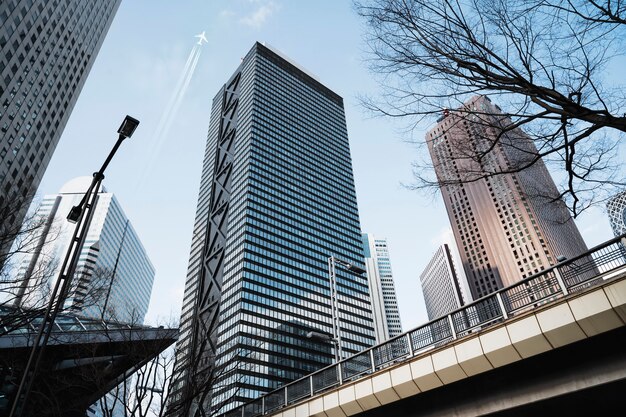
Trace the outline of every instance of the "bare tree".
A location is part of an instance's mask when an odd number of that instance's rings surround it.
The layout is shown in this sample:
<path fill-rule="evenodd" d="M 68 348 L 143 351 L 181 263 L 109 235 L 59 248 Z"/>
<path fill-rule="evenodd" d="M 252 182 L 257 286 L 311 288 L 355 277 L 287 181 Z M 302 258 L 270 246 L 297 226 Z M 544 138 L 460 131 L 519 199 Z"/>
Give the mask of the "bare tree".
<path fill-rule="evenodd" d="M 267 362 L 262 346 L 267 342 L 260 338 L 241 337 L 230 340 L 227 344 L 220 346 L 218 353 L 208 357 L 204 355 L 194 355 L 192 359 L 196 365 L 207 361 L 211 366 L 205 366 L 202 373 L 197 373 L 185 381 L 187 386 L 183 393 L 184 397 L 173 401 L 167 401 L 168 405 L 166 416 L 175 415 L 180 415 L 198 417 L 210 417 L 222 414 L 231 407 L 234 402 L 239 400 L 238 397 L 247 378 L 246 373 L 254 373 L 256 368 Z"/>
<path fill-rule="evenodd" d="M 162 354 L 176 339 L 179 330 L 170 326 L 149 327 L 134 323 L 121 323 L 111 319 L 105 323 L 98 318 L 78 317 L 72 313 L 58 316 L 57 327 L 52 333 L 29 397 L 24 406 L 24 415 L 59 416 L 84 416 L 86 408 L 97 400 L 97 396 L 114 388 L 117 383 L 121 384 L 114 393 L 125 392 L 119 397 L 116 415 L 110 413 L 115 403 L 102 409 L 104 414 L 118 416 L 121 409 L 128 416 L 160 415 L 147 413 L 149 403 L 156 404 L 149 396 L 159 397 L 158 386 L 166 387 L 168 374 L 171 370 L 172 354 Z M 0 357 L 0 382 L 5 381 L 2 391 L 10 401 L 15 399 L 15 387 L 19 383 L 36 329 L 26 326 L 6 339 Z M 130 375 L 139 368 L 138 378 L 129 379 Z M 9 410 L 0 406 L 0 415 Z"/>
<path fill-rule="evenodd" d="M 164 417 L 169 384 L 172 376 L 172 372 L 175 358 L 173 349 L 167 349 L 116 387 L 97 402 L 97 406 L 104 417 L 112 417 L 122 415 L 126 417 Z"/>
<path fill-rule="evenodd" d="M 371 50 L 371 69 L 380 75 L 384 93 L 380 99 L 364 99 L 366 106 L 375 112 L 389 116 L 410 118 L 413 125 L 449 109 L 462 108 L 464 115 L 473 120 L 477 117 L 483 125 L 499 129 L 498 139 L 508 132 L 521 129 L 532 139 L 537 149 L 535 156 L 514 169 L 523 170 L 543 159 L 564 174 L 558 191 L 575 217 L 593 201 L 601 200 L 625 183 L 623 172 L 615 157 L 626 130 L 626 95 L 623 86 L 606 84 L 607 71 L 623 53 L 626 36 L 626 3 L 570 0 L 363 0 L 356 3 L 359 14 L 366 19 L 369 30 L 367 40 Z M 474 95 L 488 95 L 502 107 L 502 117 L 494 125 L 483 111 L 462 106 Z M 493 150 L 495 143 L 491 147 L 479 148 L 465 157 L 480 162 Z M 416 187 L 432 186 L 437 181 L 425 181 L 420 177 Z M 484 177 L 507 173 L 508 169 L 485 173 Z M 423 163 L 417 163 L 416 171 L 423 171 Z"/>
<path fill-rule="evenodd" d="M 58 238 L 58 229 L 50 220 L 38 214 L 38 209 L 25 214 L 22 225 L 3 229 L 0 233 L 0 247 L 3 251 L 0 255 L 0 308 L 9 307 L 26 307 L 17 314 L 3 314 L 0 320 L 0 336 L 26 324 L 41 313 L 47 301 L 50 290 L 50 283 L 55 273 L 58 263 L 57 259 L 48 255 L 43 250 L 44 246 L 52 244 Z M 6 215 L 23 210 L 22 202 L 10 202 L 0 207 L 0 215 Z M 39 262 L 28 262 L 35 254 L 39 258 Z M 24 279 L 27 274 L 30 278 Z"/>
<path fill-rule="evenodd" d="M 229 354 L 214 362 L 215 366 L 210 367 L 210 373 L 201 381 L 194 379 L 198 384 L 185 391 L 187 395 L 183 401 L 170 402 L 169 397 L 175 359 L 175 349 L 169 349 L 165 351 L 119 385 L 112 391 L 98 401 L 98 407 L 104 417 L 112 417 L 121 413 L 125 417 L 161 417 L 182 412 L 190 413 L 189 415 L 208 417 L 220 414 L 238 393 L 242 376 L 237 381 L 233 381 L 230 377 L 234 370 L 251 369 L 255 366 L 248 362 L 258 354 L 254 348 L 248 349 L 233 345 L 233 349 Z M 227 391 L 229 395 L 219 396 Z M 199 397 L 205 402 L 200 403 Z M 253 345 L 258 347 L 259 343 Z"/>

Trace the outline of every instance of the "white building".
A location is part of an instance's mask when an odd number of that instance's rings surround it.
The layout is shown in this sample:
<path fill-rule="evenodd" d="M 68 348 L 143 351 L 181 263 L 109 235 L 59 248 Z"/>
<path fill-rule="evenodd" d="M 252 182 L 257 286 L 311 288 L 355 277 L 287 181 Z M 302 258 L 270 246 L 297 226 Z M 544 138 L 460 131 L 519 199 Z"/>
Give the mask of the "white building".
<path fill-rule="evenodd" d="M 626 191 L 622 191 L 609 199 L 606 206 L 609 219 L 612 228 L 615 236 L 619 236 L 622 234 L 626 233 Z"/>
<path fill-rule="evenodd" d="M 371 234 L 364 233 L 362 236 L 366 267 L 373 312 L 377 343 L 381 343 L 390 338 L 402 333 L 402 329 L 401 324 L 391 266 L 387 239 L 376 238 Z"/>
<path fill-rule="evenodd" d="M 70 292 L 66 300 L 66 307 L 85 316 L 131 323 L 143 323 L 148 306 L 155 274 L 155 270 L 141 242 L 114 195 L 102 187 L 97 199 L 94 212 L 76 269 Z M 43 270 L 47 270 L 45 276 L 50 278 L 50 287 L 59 274 L 60 267 L 73 235 L 75 224 L 68 222 L 66 217 L 72 207 L 78 205 L 86 190 L 92 181 L 92 177 L 80 177 L 72 180 L 64 185 L 58 194 L 45 196 L 38 213 L 49 221 L 50 228 L 44 228 L 40 240 L 44 245 L 23 259 L 18 270 L 18 278 L 32 283 Z M 35 301 L 34 296 L 42 300 L 41 294 L 24 294 L 18 304 L 27 306 Z"/>
<path fill-rule="evenodd" d="M 455 270 L 450 250 L 447 243 L 439 247 L 420 276 L 425 304 L 429 319 L 432 320 L 446 315 L 452 311 L 461 307 L 464 303 L 460 282 Z"/>

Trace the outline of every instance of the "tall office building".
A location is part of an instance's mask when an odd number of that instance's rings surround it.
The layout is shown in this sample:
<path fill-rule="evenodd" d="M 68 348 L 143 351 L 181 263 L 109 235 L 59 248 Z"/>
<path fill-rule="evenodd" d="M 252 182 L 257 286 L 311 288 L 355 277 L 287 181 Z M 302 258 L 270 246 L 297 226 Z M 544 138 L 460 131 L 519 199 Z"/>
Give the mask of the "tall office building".
<path fill-rule="evenodd" d="M 333 360 L 330 337 L 325 340 L 307 339 L 310 332 L 332 335 L 328 258 L 333 256 L 363 267 L 363 252 L 343 102 L 342 98 L 292 62 L 266 46 L 256 43 L 214 99 L 209 129 L 181 320 L 181 336 L 178 347 L 170 411 L 189 399 L 189 392 L 207 382 L 202 379 L 216 348 L 218 365 L 228 364 L 217 385 L 225 387 L 213 395 L 214 407 L 227 402 L 229 408 L 327 365 Z M 375 343 L 367 280 L 338 266 L 337 277 L 340 335 L 344 355 L 357 352 Z M 207 401 L 201 399 L 199 406 L 208 407 Z"/>
<path fill-rule="evenodd" d="M 421 285 L 429 321 L 446 315 L 452 311 L 464 305 L 464 301 L 461 289 L 461 284 L 457 275 L 454 265 L 449 246 L 443 243 L 437 250 L 420 276 Z"/>
<path fill-rule="evenodd" d="M 372 304 L 377 343 L 381 343 L 393 337 L 402 333 L 402 329 L 396 295 L 387 240 L 383 238 L 377 238 L 371 234 L 363 233 L 362 237 L 366 268 Z"/>
<path fill-rule="evenodd" d="M 544 163 L 540 160 L 522 171 L 485 177 L 483 173 L 508 171 L 527 164 L 537 156 L 537 150 L 531 139 L 519 129 L 502 131 L 511 122 L 487 97 L 480 96 L 470 99 L 460 110 L 446 111 L 436 126 L 427 133 L 426 138 L 462 262 L 473 299 L 481 297 L 536 273 L 554 263 L 562 256 L 569 258 L 585 252 L 587 248 L 563 201 L 558 198 L 559 193 Z M 484 152 L 482 159 L 474 157 Z"/>
<path fill-rule="evenodd" d="M 142 323 L 148 308 L 155 272 L 154 268 L 143 246 L 115 196 L 102 187 L 98 197 L 85 241 L 82 247 L 69 295 L 65 307 L 86 317 L 130 323 Z M 58 276 L 62 260 L 70 244 L 75 225 L 67 221 L 66 217 L 72 207 L 78 204 L 91 182 L 92 177 L 80 177 L 67 182 L 58 194 L 45 196 L 38 214 L 47 220 L 39 238 L 42 245 L 24 258 L 18 270 L 18 281 L 33 282 L 40 279 L 41 273 L 53 280 Z M 41 286 L 30 285 L 34 293 L 25 293 L 19 304 L 26 305 L 41 298 L 36 294 Z"/>
<path fill-rule="evenodd" d="M 622 191 L 609 199 L 606 205 L 610 223 L 613 230 L 615 236 L 619 236 L 626 233 L 626 191 Z"/>
<path fill-rule="evenodd" d="M 10 238 L 3 242 L 2 237 L 21 226 L 23 217 L 40 182 L 121 0 L 2 0 L 0 4 L 0 262 L 11 244 Z"/>

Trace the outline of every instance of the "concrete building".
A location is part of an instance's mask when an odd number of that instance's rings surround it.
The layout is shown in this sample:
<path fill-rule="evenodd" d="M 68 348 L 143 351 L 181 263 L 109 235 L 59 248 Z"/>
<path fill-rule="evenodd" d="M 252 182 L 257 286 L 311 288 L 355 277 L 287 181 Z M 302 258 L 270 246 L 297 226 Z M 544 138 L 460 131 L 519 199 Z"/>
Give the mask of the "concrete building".
<path fill-rule="evenodd" d="M 86 239 L 83 245 L 69 296 L 66 301 L 66 308 L 83 316 L 121 322 L 142 324 L 147 310 L 154 280 L 155 270 L 139 238 L 114 195 L 102 187 L 98 197 Z M 56 279 L 59 273 L 60 265 L 70 244 L 75 225 L 67 221 L 66 217 L 72 207 L 78 204 L 91 181 L 92 177 L 80 177 L 70 181 L 63 186 L 58 194 L 45 196 L 37 214 L 45 218 L 50 227 L 42 229 L 41 247 L 25 257 L 21 263 L 18 272 L 18 280 L 27 282 L 39 279 L 38 274 L 46 272 L 51 279 Z M 28 305 L 32 302 L 34 294 L 25 294 L 18 304 Z"/>
<path fill-rule="evenodd" d="M 421 284 L 426 308 L 429 320 L 432 320 L 444 316 L 465 304 L 462 293 L 460 279 L 457 275 L 449 246 L 445 244 L 439 247 L 420 276 Z"/>
<path fill-rule="evenodd" d="M 20 227 L 25 213 L 40 182 L 119 5 L 121 0 L 100 1 L 94 0 L 2 0 L 0 4 L 0 236 L 6 236 L 7 232 Z M 0 264 L 12 241 L 0 242 Z"/>
<path fill-rule="evenodd" d="M 372 308 L 376 333 L 376 342 L 380 343 L 402 333 L 402 329 L 392 271 L 389 250 L 387 240 L 383 238 L 377 238 L 371 234 L 364 233 L 362 236 L 366 268 L 370 292 L 370 297 L 372 301 Z"/>
<path fill-rule="evenodd" d="M 485 174 L 511 171 L 528 164 L 536 158 L 537 150 L 531 139 L 519 129 L 503 132 L 502 128 L 512 123 L 487 97 L 479 96 L 471 99 L 458 110 L 446 111 L 436 126 L 427 132 L 426 139 L 468 282 L 473 299 L 477 299 L 494 291 L 536 273 L 554 263 L 562 256 L 570 258 L 586 251 L 586 246 L 564 203 L 558 198 L 559 192 L 541 159 L 522 171 L 491 176 Z"/>
<path fill-rule="evenodd" d="M 170 410 L 200 398 L 193 406 L 209 407 L 208 401 L 194 395 L 194 387 L 202 388 L 214 358 L 222 371 L 216 384 L 225 388 L 213 393 L 213 407 L 232 407 L 331 363 L 334 359 L 328 344 L 333 341 L 307 339 L 310 332 L 331 336 L 332 330 L 328 257 L 335 256 L 360 267 L 364 267 L 360 227 L 343 103 L 343 99 L 288 59 L 269 47 L 256 43 L 243 59 L 237 69 L 214 98 L 208 136 L 181 319 L 181 340 L 178 346 Z M 367 280 L 338 266 L 337 279 L 341 347 L 346 356 L 376 343 Z M 184 409 L 171 414 L 187 414 Z"/>
<path fill-rule="evenodd" d="M 612 228 L 615 236 L 618 236 L 626 233 L 626 191 L 622 191 L 609 199 L 606 206 L 609 219 Z"/>

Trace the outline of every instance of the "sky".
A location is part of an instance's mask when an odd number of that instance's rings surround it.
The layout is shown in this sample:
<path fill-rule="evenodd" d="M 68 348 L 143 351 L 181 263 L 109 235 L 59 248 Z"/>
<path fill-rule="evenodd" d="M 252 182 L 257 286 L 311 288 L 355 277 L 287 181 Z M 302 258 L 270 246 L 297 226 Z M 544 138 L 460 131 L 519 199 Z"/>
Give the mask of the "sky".
<path fill-rule="evenodd" d="M 402 121 L 373 117 L 359 103 L 359 96 L 377 93 L 378 87 L 365 62 L 364 26 L 348 0 L 291 1 L 287 0 L 123 0 L 66 127 L 38 191 L 39 196 L 56 193 L 64 183 L 77 176 L 89 175 L 98 169 L 117 138 L 117 128 L 127 113 L 141 122 L 133 137 L 124 142 L 106 172 L 105 187 L 115 194 L 142 241 L 157 271 L 147 318 L 148 323 L 166 323 L 179 319 L 212 99 L 256 41 L 265 42 L 289 57 L 344 98 L 362 230 L 388 239 L 403 329 L 409 330 L 427 321 L 419 280 L 419 275 L 439 245 L 452 238 L 441 195 L 410 190 L 403 185 L 413 183 L 411 161 L 424 158 L 423 151 L 407 142 L 406 124 Z M 205 30 L 208 42 L 201 47 L 193 75 L 168 133 L 163 132 L 164 118 L 196 40 L 193 36 Z M 603 209 L 597 208 L 584 213 L 577 223 L 588 245 L 593 246 L 613 237 Z M 412 130 L 413 138 L 422 138 L 434 121 Z"/>

